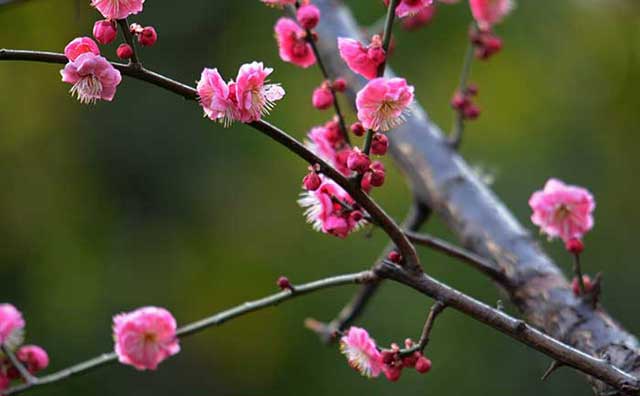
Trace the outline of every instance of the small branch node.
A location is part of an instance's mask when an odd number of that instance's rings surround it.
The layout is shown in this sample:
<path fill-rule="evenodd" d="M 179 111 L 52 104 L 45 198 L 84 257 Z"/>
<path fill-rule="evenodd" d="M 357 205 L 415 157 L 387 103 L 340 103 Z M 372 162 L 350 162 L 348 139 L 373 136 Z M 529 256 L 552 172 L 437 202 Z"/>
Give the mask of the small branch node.
<path fill-rule="evenodd" d="M 558 369 L 564 366 L 564 364 L 556 360 L 553 360 L 542 376 L 540 381 L 546 381 L 547 378 Z"/>

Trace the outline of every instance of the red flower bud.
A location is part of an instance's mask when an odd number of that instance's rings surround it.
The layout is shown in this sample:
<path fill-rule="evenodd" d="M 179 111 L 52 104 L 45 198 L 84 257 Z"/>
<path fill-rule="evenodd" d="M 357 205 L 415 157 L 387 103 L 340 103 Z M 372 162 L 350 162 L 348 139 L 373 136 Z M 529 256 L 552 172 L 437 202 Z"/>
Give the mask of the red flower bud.
<path fill-rule="evenodd" d="M 315 89 L 312 96 L 312 103 L 314 107 L 320 110 L 325 110 L 332 106 L 333 102 L 333 95 L 330 89 L 324 85 L 320 87 Z"/>
<path fill-rule="evenodd" d="M 457 90 L 454 94 L 453 98 L 451 100 L 451 107 L 457 110 L 463 110 L 467 107 L 469 106 L 470 102 L 467 96 L 463 93 Z"/>
<path fill-rule="evenodd" d="M 124 43 L 120 45 L 119 45 L 116 51 L 118 58 L 123 59 L 130 59 L 133 55 L 133 50 L 131 46 L 128 44 Z"/>
<path fill-rule="evenodd" d="M 381 155 L 379 156 L 385 155 L 388 149 L 389 143 L 388 139 L 385 135 L 380 133 L 375 133 L 372 139 L 371 153 L 375 155 Z"/>
<path fill-rule="evenodd" d="M 282 276 L 278 278 L 277 283 L 278 287 L 283 290 L 292 290 L 293 288 L 290 282 L 287 277 L 283 276 Z"/>
<path fill-rule="evenodd" d="M 306 175 L 303 179 L 303 188 L 309 191 L 314 191 L 318 189 L 320 187 L 321 183 L 321 178 L 316 172 L 312 171 Z"/>
<path fill-rule="evenodd" d="M 366 131 L 365 130 L 363 126 L 360 122 L 355 122 L 357 123 L 353 123 L 350 128 L 351 130 L 354 135 L 360 137 L 364 135 Z"/>
<path fill-rule="evenodd" d="M 307 4 L 309 5 L 304 5 L 299 8 L 296 15 L 299 23 L 305 29 L 312 29 L 316 27 L 320 19 L 320 10 L 316 6 L 312 4 Z"/>
<path fill-rule="evenodd" d="M 357 172 L 362 173 L 366 172 L 371 164 L 371 162 L 368 155 L 357 148 L 352 150 L 347 159 L 347 165 L 349 169 Z"/>
<path fill-rule="evenodd" d="M 341 78 L 339 78 L 333 81 L 333 89 L 338 92 L 344 92 L 346 89 L 347 84 L 345 79 Z"/>
<path fill-rule="evenodd" d="M 586 274 L 582 276 L 583 281 L 585 290 L 585 293 L 589 293 L 593 288 L 593 284 L 590 277 Z M 573 293 L 575 296 L 579 296 L 581 294 L 579 282 L 577 277 L 574 277 L 571 285 Z"/>
<path fill-rule="evenodd" d="M 157 40 L 158 37 L 155 28 L 150 26 L 146 26 L 148 27 L 144 27 L 138 37 L 138 39 L 139 43 L 143 46 L 153 46 Z"/>
<path fill-rule="evenodd" d="M 105 45 L 110 43 L 114 41 L 117 35 L 117 28 L 115 22 L 110 20 L 100 20 L 96 21 L 93 27 L 93 35 L 98 43 Z"/>
<path fill-rule="evenodd" d="M 402 258 L 401 254 L 397 251 L 393 250 L 388 255 L 388 259 L 392 262 L 397 264 L 401 262 L 403 258 Z"/>
<path fill-rule="evenodd" d="M 471 103 L 463 110 L 463 115 L 464 119 L 469 120 L 473 120 L 478 118 L 481 112 L 479 108 L 475 105 L 475 104 Z"/>
<path fill-rule="evenodd" d="M 383 185 L 385 181 L 385 169 L 382 163 L 378 161 L 374 161 L 370 166 L 371 180 L 371 185 L 375 187 L 379 187 Z"/>
<path fill-rule="evenodd" d="M 424 374 L 430 371 L 432 364 L 432 362 L 427 358 L 423 356 L 421 356 L 421 357 L 417 359 L 417 361 L 415 365 L 415 369 L 420 373 Z"/>
<path fill-rule="evenodd" d="M 567 251 L 574 254 L 578 254 L 582 253 L 584 249 L 584 245 L 582 241 L 577 238 L 573 238 L 571 239 L 565 243 L 565 247 Z"/>

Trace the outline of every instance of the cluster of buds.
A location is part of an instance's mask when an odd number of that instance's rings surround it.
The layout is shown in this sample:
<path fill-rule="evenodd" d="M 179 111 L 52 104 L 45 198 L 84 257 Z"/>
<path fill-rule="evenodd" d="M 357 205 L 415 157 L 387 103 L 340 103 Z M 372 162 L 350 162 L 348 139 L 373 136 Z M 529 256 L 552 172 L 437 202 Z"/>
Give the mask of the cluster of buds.
<path fill-rule="evenodd" d="M 344 92 L 346 89 L 346 82 L 343 78 L 338 78 L 337 80 L 331 81 L 326 80 L 322 82 L 322 84 L 313 91 L 312 98 L 312 103 L 315 108 L 321 110 L 325 110 L 329 108 L 333 105 L 334 99 L 334 92 Z"/>
<path fill-rule="evenodd" d="M 384 350 L 381 353 L 383 365 L 384 363 L 383 372 L 389 381 L 394 382 L 399 379 L 404 368 L 413 368 L 419 373 L 424 374 L 430 371 L 432 364 L 430 360 L 424 356 L 422 352 L 418 350 L 408 353 L 402 353 L 398 345 L 394 343 L 392 344 L 390 349 Z M 410 338 L 405 341 L 405 347 L 408 349 L 414 348 L 414 343 Z"/>
<path fill-rule="evenodd" d="M 473 101 L 473 97 L 477 96 L 478 92 L 478 88 L 474 84 L 470 84 L 463 90 L 459 90 L 455 92 L 453 97 L 451 101 L 451 105 L 453 109 L 459 112 L 465 120 L 473 120 L 479 117 L 480 113 L 480 109 Z"/>
<path fill-rule="evenodd" d="M 492 56 L 500 52 L 503 46 L 502 39 L 496 35 L 490 30 L 480 30 L 474 27 L 470 29 L 469 37 L 475 48 L 475 55 L 477 59 L 483 60 L 487 60 Z"/>
<path fill-rule="evenodd" d="M 582 281 L 584 286 L 584 290 L 585 294 L 589 294 L 593 289 L 594 288 L 594 284 L 590 277 L 591 276 L 584 274 L 586 275 L 582 275 Z M 576 296 L 580 296 L 581 294 L 580 283 L 577 277 L 574 277 L 572 280 L 571 287 L 574 295 Z"/>
<path fill-rule="evenodd" d="M 139 43 L 143 46 L 148 47 L 153 46 L 156 42 L 158 38 L 157 33 L 154 27 L 150 26 L 143 27 L 136 23 L 130 24 L 130 32 L 137 37 Z"/>

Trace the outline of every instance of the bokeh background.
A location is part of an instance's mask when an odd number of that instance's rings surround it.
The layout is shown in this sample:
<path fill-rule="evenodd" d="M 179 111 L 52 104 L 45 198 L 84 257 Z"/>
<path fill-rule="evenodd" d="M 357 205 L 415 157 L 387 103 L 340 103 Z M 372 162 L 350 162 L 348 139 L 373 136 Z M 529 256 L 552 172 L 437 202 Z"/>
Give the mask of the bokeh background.
<path fill-rule="evenodd" d="M 51 355 L 53 370 L 112 349 L 110 318 L 115 313 L 148 304 L 167 306 L 182 324 L 274 291 L 276 277 L 286 273 L 295 283 L 368 267 L 386 242 L 380 231 L 367 240 L 362 232 L 343 241 L 311 231 L 295 202 L 306 165 L 283 149 L 241 124 L 226 130 L 202 118 L 201 109 L 168 92 L 125 77 L 114 102 L 84 107 L 67 94 L 69 87 L 59 81 L 59 65 L 4 62 L 0 67 L 0 299 L 17 304 L 28 320 L 28 342 L 44 345 Z M 527 197 L 551 175 L 589 187 L 597 197 L 596 228 L 587 238 L 586 270 L 605 272 L 604 303 L 632 332 L 640 332 L 637 250 L 639 145 L 640 39 L 640 4 L 636 1 L 541 1 L 521 1 L 516 12 L 497 29 L 505 41 L 505 51 L 488 63 L 474 64 L 472 80 L 480 84 L 481 119 L 471 125 L 462 151 L 469 161 L 495 177 L 494 188 L 523 223 L 528 224 Z M 561 370 L 545 383 L 538 381 L 549 359 L 450 310 L 437 323 L 428 353 L 435 365 L 429 376 L 406 371 L 399 384 L 367 380 L 354 374 L 336 348 L 323 346 L 302 324 L 306 316 L 329 320 L 356 289 L 345 287 L 302 298 L 228 323 L 182 341 L 183 351 L 150 374 L 117 365 L 32 392 L 36 395 L 240 395 L 387 395 L 392 393 L 454 395 L 550 395 L 589 394 L 584 380 L 570 370 Z M 276 68 L 272 80 L 281 82 L 288 94 L 269 119 L 301 139 L 309 127 L 327 120 L 329 114 L 312 110 L 309 91 L 321 81 L 318 69 L 303 70 L 279 61 L 271 28 L 280 14 L 254 0 L 176 2 L 153 0 L 135 21 L 156 26 L 160 37 L 156 46 L 141 51 L 146 66 L 192 84 L 204 66 L 217 67 L 230 78 L 241 63 L 259 59 Z M 447 103 L 456 81 L 465 44 L 469 11 L 465 4 L 442 6 L 430 26 L 412 33 L 398 30 L 393 68 L 417 87 L 417 97 L 439 124 L 449 126 L 453 117 Z M 0 7 L 0 47 L 60 51 L 75 36 L 88 35 L 99 14 L 82 1 L 34 0 Z M 382 344 L 418 336 L 430 301 L 396 285 L 386 285 L 360 320 Z M 488 280 L 456 262 L 423 250 L 424 263 L 430 273 L 491 304 L 501 297 Z M 402 176 L 392 169 L 387 184 L 374 195 L 397 219 L 403 216 L 410 198 Z M 350 4 L 364 26 L 374 23 L 385 12 L 377 0 L 350 0 Z M 570 262 L 558 243 L 541 242 L 567 271 Z M 431 233 L 452 237 L 437 219 L 426 226 Z M 115 44 L 102 49 L 107 56 L 115 58 Z"/>

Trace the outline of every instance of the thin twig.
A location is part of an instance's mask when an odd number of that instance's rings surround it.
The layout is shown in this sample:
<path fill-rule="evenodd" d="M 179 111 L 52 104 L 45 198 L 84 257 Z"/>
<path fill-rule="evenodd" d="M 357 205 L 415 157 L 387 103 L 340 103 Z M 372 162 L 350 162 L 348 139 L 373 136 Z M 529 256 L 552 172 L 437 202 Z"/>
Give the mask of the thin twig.
<path fill-rule="evenodd" d="M 573 270 L 578 282 L 580 293 L 580 295 L 584 296 L 586 291 L 583 277 L 583 273 L 581 268 L 580 255 L 579 253 L 575 253 L 574 255 L 573 253 Z"/>
<path fill-rule="evenodd" d="M 503 285 L 508 285 L 508 280 L 504 272 L 493 263 L 486 259 L 472 252 L 430 235 L 422 233 L 418 233 L 410 231 L 404 231 L 408 238 L 414 243 L 432 248 L 437 251 L 464 262 L 470 265 L 475 269 L 488 276 L 492 279 L 499 282 Z"/>
<path fill-rule="evenodd" d="M 556 360 L 553 360 L 542 376 L 540 381 L 546 381 L 550 375 L 556 371 L 558 369 L 564 366 L 563 364 Z"/>
<path fill-rule="evenodd" d="M 362 271 L 362 272 L 331 277 L 295 286 L 295 291 L 283 291 L 258 300 L 247 302 L 204 319 L 186 325 L 178 329 L 176 334 L 181 338 L 187 337 L 214 326 L 220 325 L 230 320 L 258 310 L 276 305 L 280 303 L 306 294 L 331 287 L 353 284 L 365 284 L 375 279 L 372 271 Z M 99 367 L 116 362 L 118 356 L 114 353 L 107 353 L 48 375 L 38 378 L 31 382 L 15 386 L 2 393 L 6 396 L 22 392 L 33 387 L 54 383 L 72 376 L 84 373 Z"/>
<path fill-rule="evenodd" d="M 458 88 L 459 92 L 464 93 L 467 89 L 468 80 L 471 70 L 471 66 L 473 62 L 475 49 L 474 44 L 470 41 L 468 44 L 465 54 Z M 453 129 L 449 141 L 451 146 L 457 150 L 460 146 L 464 132 L 465 120 L 463 111 L 456 109 L 455 111 Z"/>
<path fill-rule="evenodd" d="M 412 354 L 415 352 L 423 352 L 427 345 L 429 341 L 431 332 L 436 319 L 440 313 L 442 313 L 446 307 L 444 303 L 440 301 L 436 301 L 430 309 L 421 334 L 420 338 L 418 342 L 415 346 L 400 351 L 400 356 L 407 356 Z"/>

